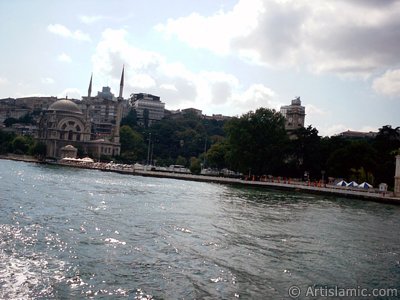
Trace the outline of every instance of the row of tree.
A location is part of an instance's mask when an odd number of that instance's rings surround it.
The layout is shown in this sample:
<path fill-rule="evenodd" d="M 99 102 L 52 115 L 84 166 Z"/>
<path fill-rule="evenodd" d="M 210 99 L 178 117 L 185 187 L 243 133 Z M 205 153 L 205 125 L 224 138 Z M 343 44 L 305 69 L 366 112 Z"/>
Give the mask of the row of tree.
<path fill-rule="evenodd" d="M 288 133 L 285 129 L 285 121 L 283 116 L 274 110 L 262 108 L 227 121 L 205 120 L 189 113 L 178 120 L 164 119 L 146 129 L 124 119 L 121 128 L 121 141 L 122 153 L 120 159 L 126 162 L 156 163 L 160 165 L 183 164 L 199 172 L 201 166 L 220 169 L 226 168 L 246 174 L 281 176 L 295 178 L 303 178 L 305 173 L 309 179 L 318 180 L 325 177 L 343 178 L 347 180 L 367 181 L 373 184 L 385 182 L 392 186 L 395 166 L 394 157 L 400 147 L 400 130 L 387 125 L 382 127 L 375 138 L 349 139 L 338 136 L 320 137 L 317 129 L 310 126 Z"/>
<path fill-rule="evenodd" d="M 226 168 L 245 174 L 281 176 L 295 178 L 304 178 L 305 173 L 309 179 L 318 180 L 323 176 L 341 178 L 348 180 L 365 181 L 375 185 L 384 182 L 392 186 L 395 167 L 394 157 L 400 147 L 400 129 L 388 125 L 381 127 L 375 138 L 365 139 L 348 139 L 338 136 L 320 137 L 317 129 L 311 126 L 288 133 L 285 129 L 285 121 L 283 116 L 275 110 L 260 108 L 226 121 L 209 120 L 201 118 L 194 114 L 188 113 L 177 119 L 164 119 L 153 124 L 138 125 L 135 111 L 131 111 L 121 122 L 120 134 L 121 148 L 121 156 L 112 159 L 126 163 L 154 164 L 164 166 L 179 164 L 190 168 L 192 172 L 199 173 L 202 167 L 219 169 Z M 41 156 L 45 155 L 45 145 L 28 136 L 18 136 L 0 131 L 0 153 L 10 153 L 29 154 Z"/>
<path fill-rule="evenodd" d="M 29 136 L 16 135 L 15 133 L 5 132 L 0 130 L 0 154 L 4 154 L 11 153 L 19 154 L 21 155 L 26 154 L 42 158 L 46 155 L 46 145 L 34 139 L 33 137 Z"/>
<path fill-rule="evenodd" d="M 141 162 L 147 164 L 154 164 L 166 166 L 173 164 L 178 164 L 190 167 L 193 172 L 200 172 L 201 167 L 204 163 L 206 150 L 210 145 L 223 140 L 225 135 L 223 121 L 209 120 L 203 119 L 192 113 L 187 113 L 180 118 L 176 119 L 164 119 L 149 126 L 141 126 L 137 124 L 134 111 L 121 121 L 120 137 L 121 145 L 121 156 L 117 158 L 126 163 Z"/>

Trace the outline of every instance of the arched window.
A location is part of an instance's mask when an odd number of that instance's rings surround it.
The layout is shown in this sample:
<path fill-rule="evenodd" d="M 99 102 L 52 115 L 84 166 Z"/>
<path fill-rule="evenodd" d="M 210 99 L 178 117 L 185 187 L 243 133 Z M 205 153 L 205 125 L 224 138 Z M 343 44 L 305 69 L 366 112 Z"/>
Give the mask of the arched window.
<path fill-rule="evenodd" d="M 71 129 L 68 133 L 68 140 L 73 140 L 73 132 Z"/>
<path fill-rule="evenodd" d="M 77 124 L 75 128 L 76 130 L 76 131 L 80 132 L 81 130 L 80 126 L 78 125 Z"/>

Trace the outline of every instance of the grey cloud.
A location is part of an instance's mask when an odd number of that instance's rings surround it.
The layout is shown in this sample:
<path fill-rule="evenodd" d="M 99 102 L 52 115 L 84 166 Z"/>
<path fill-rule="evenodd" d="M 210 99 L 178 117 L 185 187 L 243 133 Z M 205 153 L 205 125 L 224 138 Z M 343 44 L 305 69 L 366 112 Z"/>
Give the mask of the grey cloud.
<path fill-rule="evenodd" d="M 260 14 L 258 27 L 248 36 L 234 40 L 231 45 L 234 50 L 250 49 L 258 53 L 261 62 L 271 66 L 282 65 L 297 65 L 308 64 L 315 70 L 339 73 L 370 74 L 375 71 L 398 63 L 398 49 L 400 49 L 400 5 L 394 5 L 395 1 L 375 1 L 354 0 L 350 1 L 333 1 L 329 3 L 336 8 L 332 11 L 325 9 L 322 5 L 316 9 L 314 5 L 318 6 L 321 2 L 304 2 L 278 3 L 271 1 L 264 1 L 265 12 Z M 386 17 L 379 19 L 373 19 L 377 14 Z M 353 20 L 351 16 L 357 16 L 357 22 Z M 340 14 L 341 11 L 351 12 L 347 14 Z M 370 13 L 372 19 L 367 19 Z"/>
<path fill-rule="evenodd" d="M 389 6 L 399 1 L 397 0 L 340 0 L 343 2 L 347 3 L 351 3 L 355 5 L 370 7 L 377 7 L 377 8 L 385 6 Z"/>
<path fill-rule="evenodd" d="M 189 81 L 183 78 L 174 78 L 172 81 L 170 79 L 167 81 L 175 86 L 176 90 L 153 88 L 153 92 L 162 97 L 162 101 L 166 102 L 166 106 L 175 106 L 182 102 L 189 101 L 193 101 L 197 96 L 197 91 L 195 85 Z M 162 77 L 159 81 L 163 81 Z"/>
<path fill-rule="evenodd" d="M 267 63 L 276 63 L 285 62 L 289 56 L 298 51 L 303 39 L 302 35 L 301 26 L 309 13 L 305 7 L 301 7 L 283 6 L 274 2 L 268 2 L 265 13 L 260 16 L 259 24 L 256 30 L 246 37 L 234 40 L 233 45 L 234 48 L 249 49 L 255 49 Z"/>
<path fill-rule="evenodd" d="M 400 47 L 400 21 L 394 20 L 388 25 L 377 27 L 366 27 L 351 25 L 334 27 L 320 36 L 314 37 L 310 42 L 313 48 L 324 52 L 326 59 L 330 58 L 351 60 L 360 64 L 350 67 L 356 69 L 351 71 L 367 71 L 372 72 L 377 68 L 384 66 L 389 66 L 398 61 L 398 50 Z M 362 61 L 369 61 L 369 65 L 364 65 Z M 341 70 L 339 65 L 337 71 L 341 72 L 347 70 Z"/>
<path fill-rule="evenodd" d="M 213 84 L 211 89 L 212 95 L 212 102 L 215 104 L 224 104 L 231 97 L 232 93 L 232 87 L 226 82 L 218 82 Z"/>

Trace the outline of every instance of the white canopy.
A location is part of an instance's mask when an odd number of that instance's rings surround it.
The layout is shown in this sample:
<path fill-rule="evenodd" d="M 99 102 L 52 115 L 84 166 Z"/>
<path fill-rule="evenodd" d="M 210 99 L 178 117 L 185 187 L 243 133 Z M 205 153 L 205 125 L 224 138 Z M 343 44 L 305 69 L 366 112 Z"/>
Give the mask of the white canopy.
<path fill-rule="evenodd" d="M 358 185 L 359 184 L 354 181 L 352 181 L 346 185 L 349 187 L 357 187 Z"/>
<path fill-rule="evenodd" d="M 358 185 L 359 188 L 363 188 L 368 189 L 368 188 L 372 188 L 374 187 L 370 184 L 366 182 L 364 182 Z"/>
<path fill-rule="evenodd" d="M 85 157 L 80 160 L 83 162 L 93 162 L 95 161 L 91 158 L 89 157 Z"/>
<path fill-rule="evenodd" d="M 342 180 L 335 185 L 340 186 L 347 186 L 348 184 L 346 181 Z"/>

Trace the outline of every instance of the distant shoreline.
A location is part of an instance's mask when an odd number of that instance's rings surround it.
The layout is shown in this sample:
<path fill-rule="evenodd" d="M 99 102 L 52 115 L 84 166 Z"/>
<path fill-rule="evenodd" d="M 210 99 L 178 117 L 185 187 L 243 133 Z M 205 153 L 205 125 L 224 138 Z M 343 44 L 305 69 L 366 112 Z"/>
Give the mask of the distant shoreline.
<path fill-rule="evenodd" d="M 31 156 L 27 155 L 21 155 L 11 154 L 8 154 L 4 155 L 0 155 L 0 159 L 10 160 L 21 161 L 27 162 L 42 163 L 41 161 Z"/>
<path fill-rule="evenodd" d="M 308 185 L 303 182 L 299 183 L 276 182 L 262 181 L 252 181 L 235 178 L 211 176 L 165 172 L 154 171 L 134 170 L 131 165 L 119 165 L 115 164 L 115 166 L 105 163 L 77 164 L 54 162 L 49 162 L 41 161 L 32 157 L 24 155 L 19 155 L 10 154 L 6 155 L 0 155 L 0 159 L 22 161 L 32 163 L 36 163 L 56 165 L 76 168 L 93 169 L 106 172 L 114 172 L 122 174 L 150 177 L 165 178 L 182 180 L 217 183 L 221 184 L 238 185 L 274 189 L 296 191 L 306 193 L 332 195 L 336 196 L 359 199 L 383 203 L 395 204 L 400 205 L 400 198 L 393 197 L 393 193 L 389 192 L 383 193 L 374 191 L 340 188 L 333 185 L 327 185 L 323 187 L 312 186 Z"/>

